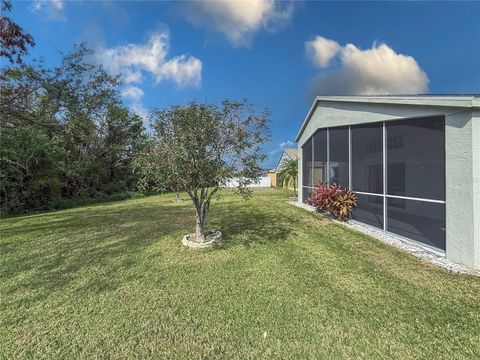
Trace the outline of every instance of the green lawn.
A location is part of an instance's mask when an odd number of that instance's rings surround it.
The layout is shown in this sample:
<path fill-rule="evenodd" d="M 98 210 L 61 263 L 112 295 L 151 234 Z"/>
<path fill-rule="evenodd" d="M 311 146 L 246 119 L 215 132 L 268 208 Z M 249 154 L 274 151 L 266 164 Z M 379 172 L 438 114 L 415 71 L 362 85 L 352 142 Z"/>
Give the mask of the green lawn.
<path fill-rule="evenodd" d="M 212 204 L 210 228 L 221 229 L 226 242 L 220 248 L 208 250 L 191 250 L 180 245 L 181 236 L 193 228 L 193 208 L 189 202 L 172 203 L 173 195 L 164 195 L 2 220 L 0 247 L 0 358 L 63 358 L 67 359 L 116 358 L 228 359 L 291 358 L 305 359 L 312 358 L 480 358 L 480 278 L 450 273 L 421 262 L 413 256 L 287 204 L 288 194 L 280 190 L 257 191 L 248 202 L 226 192 Z"/>

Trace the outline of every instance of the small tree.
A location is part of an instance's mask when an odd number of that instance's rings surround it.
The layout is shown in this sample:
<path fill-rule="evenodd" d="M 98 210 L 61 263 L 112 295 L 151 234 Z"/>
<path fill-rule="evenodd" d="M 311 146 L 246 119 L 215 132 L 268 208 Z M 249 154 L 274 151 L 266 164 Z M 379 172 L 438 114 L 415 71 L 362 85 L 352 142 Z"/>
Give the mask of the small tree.
<path fill-rule="evenodd" d="M 267 158 L 259 147 L 269 139 L 267 123 L 268 111 L 258 113 L 246 102 L 223 101 L 220 105 L 192 102 L 185 106 L 174 106 L 167 110 L 154 110 L 152 116 L 156 145 L 164 157 L 164 165 L 168 166 L 169 179 L 165 179 L 177 189 L 187 192 L 195 207 L 196 221 L 195 242 L 206 242 L 205 229 L 212 197 L 228 180 L 234 177 L 239 178 L 239 184 L 236 191 L 246 199 L 251 193 L 247 186 L 256 181 L 262 172 L 261 163 Z"/>
<path fill-rule="evenodd" d="M 280 171 L 279 175 L 282 186 L 285 187 L 292 186 L 296 196 L 296 187 L 298 175 L 298 159 L 288 159 L 283 162 Z"/>

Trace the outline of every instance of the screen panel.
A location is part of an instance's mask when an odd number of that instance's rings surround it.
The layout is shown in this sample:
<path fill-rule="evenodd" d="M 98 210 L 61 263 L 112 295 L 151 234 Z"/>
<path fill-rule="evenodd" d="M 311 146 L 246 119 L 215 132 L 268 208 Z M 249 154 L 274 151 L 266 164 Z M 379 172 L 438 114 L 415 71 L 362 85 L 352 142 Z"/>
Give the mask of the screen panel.
<path fill-rule="evenodd" d="M 357 191 L 382 194 L 383 192 L 383 123 L 372 123 L 374 124 L 357 125 L 351 127 L 352 145 L 352 188 Z"/>
<path fill-rule="evenodd" d="M 302 148 L 302 185 L 305 186 L 313 186 L 312 171 L 313 162 L 312 161 L 312 138 L 310 138 L 304 145 Z"/>
<path fill-rule="evenodd" d="M 335 183 L 344 187 L 349 187 L 349 144 L 348 127 L 329 128 L 329 184 Z"/>
<path fill-rule="evenodd" d="M 383 196 L 356 194 L 358 198 L 358 204 L 354 209 L 352 213 L 352 218 L 363 223 L 371 225 L 378 228 L 383 229 L 384 224 L 383 217 Z"/>
<path fill-rule="evenodd" d="M 327 129 L 320 129 L 314 134 L 313 139 L 313 146 L 314 150 L 313 161 L 313 185 L 317 186 L 320 181 L 326 182 L 327 156 Z"/>
<path fill-rule="evenodd" d="M 391 232 L 423 243 L 438 248 L 445 250 L 446 240 L 446 234 L 445 229 L 446 225 L 445 214 L 445 204 L 434 203 L 415 200 L 397 199 L 387 198 L 387 230 Z"/>
<path fill-rule="evenodd" d="M 439 200 L 445 200 L 445 121 L 443 116 L 435 117 L 391 121 L 386 123 L 387 145 L 387 194 L 392 195 L 414 197 Z"/>
<path fill-rule="evenodd" d="M 306 203 L 308 199 L 315 190 L 314 188 L 303 187 L 302 189 L 303 195 L 302 193 L 303 198 L 303 202 Z"/>

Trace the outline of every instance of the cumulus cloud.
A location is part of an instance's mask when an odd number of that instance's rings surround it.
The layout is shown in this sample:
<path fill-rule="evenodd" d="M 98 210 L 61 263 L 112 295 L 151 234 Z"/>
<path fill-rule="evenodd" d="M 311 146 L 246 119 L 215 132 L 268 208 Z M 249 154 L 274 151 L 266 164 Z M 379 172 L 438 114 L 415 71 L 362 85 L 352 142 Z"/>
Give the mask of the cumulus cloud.
<path fill-rule="evenodd" d="M 289 140 L 288 141 L 280 143 L 280 147 L 283 148 L 295 147 L 296 144 L 293 142 Z"/>
<path fill-rule="evenodd" d="M 307 54 L 315 65 L 321 68 L 324 68 L 328 66 L 333 58 L 338 54 L 342 47 L 336 41 L 328 39 L 324 37 L 320 36 L 316 36 L 315 38 L 305 43 L 305 47 Z"/>
<path fill-rule="evenodd" d="M 289 22 L 293 13 L 293 2 L 281 2 L 273 0 L 245 0 L 241 1 L 221 0 L 191 1 L 186 7 L 185 15 L 190 22 L 196 26 L 208 28 L 224 35 L 229 41 L 233 45 L 237 47 L 249 47 L 255 33 L 262 29 L 273 32 L 277 30 Z"/>
<path fill-rule="evenodd" d="M 125 98 L 130 99 L 134 101 L 138 101 L 142 98 L 144 94 L 143 90 L 135 86 L 128 86 L 121 91 L 121 96 Z"/>
<path fill-rule="evenodd" d="M 143 79 L 142 72 L 139 70 L 134 71 L 127 69 L 123 72 L 122 77 L 122 81 L 127 84 L 134 83 L 139 83 L 143 82 Z"/>
<path fill-rule="evenodd" d="M 126 101 L 127 99 L 128 106 L 131 111 L 139 116 L 143 119 L 144 126 L 148 129 L 149 124 L 148 115 L 148 111 L 145 107 L 141 101 L 144 95 L 144 91 L 140 88 L 135 86 L 126 86 L 121 90 L 120 94 Z"/>
<path fill-rule="evenodd" d="M 66 21 L 66 17 L 63 13 L 64 7 L 64 0 L 34 0 L 30 8 L 31 12 L 36 12 L 42 15 L 45 20 L 51 20 Z"/>
<path fill-rule="evenodd" d="M 197 58 L 187 55 L 180 55 L 168 59 L 167 55 L 169 51 L 169 35 L 167 31 L 153 33 L 150 37 L 148 42 L 144 44 L 131 44 L 105 49 L 100 52 L 101 61 L 114 73 L 121 74 L 122 80 L 126 83 L 138 83 L 142 81 L 142 72 L 148 72 L 153 78 L 156 84 L 166 80 L 173 81 L 178 87 L 195 86 L 199 86 L 201 82 L 202 62 Z"/>
<path fill-rule="evenodd" d="M 363 50 L 350 43 L 342 47 L 335 42 L 318 36 L 311 42 L 306 43 L 307 54 L 318 68 L 330 68 L 320 72 L 311 82 L 310 97 L 318 95 L 383 95 L 428 93 L 429 78 L 413 57 L 396 52 L 386 44 L 374 44 L 371 48 Z M 338 67 L 330 66 L 332 61 L 336 57 L 340 58 Z M 320 42 L 316 41 L 321 38 Z"/>

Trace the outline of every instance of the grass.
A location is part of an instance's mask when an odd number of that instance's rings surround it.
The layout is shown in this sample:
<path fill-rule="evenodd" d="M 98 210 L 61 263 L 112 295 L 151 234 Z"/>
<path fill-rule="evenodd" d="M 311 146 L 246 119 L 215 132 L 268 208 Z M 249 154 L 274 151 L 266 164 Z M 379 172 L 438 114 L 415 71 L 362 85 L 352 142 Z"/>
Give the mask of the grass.
<path fill-rule="evenodd" d="M 426 264 L 406 253 L 287 204 L 288 194 L 280 190 L 259 191 L 247 202 L 226 192 L 212 204 L 210 227 L 224 232 L 225 242 L 219 249 L 193 250 L 182 247 L 180 240 L 182 235 L 193 230 L 193 208 L 189 202 L 173 203 L 173 195 L 164 195 L 2 220 L 0 227 L 0 358 L 53 358 L 58 359 L 131 358 L 211 359 L 312 358 L 480 358 L 480 278 L 455 274 Z"/>

